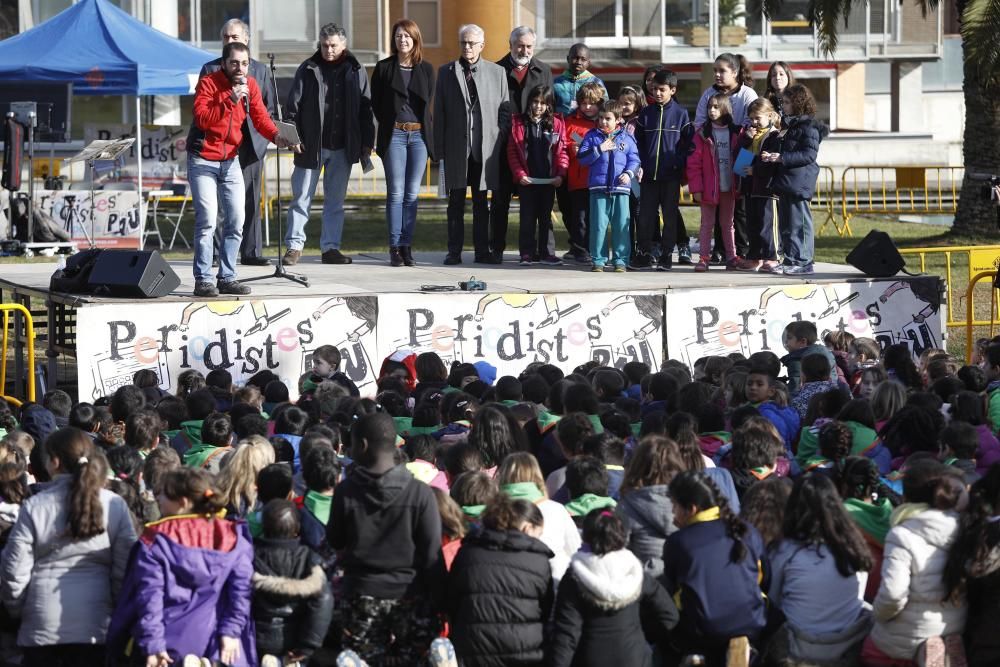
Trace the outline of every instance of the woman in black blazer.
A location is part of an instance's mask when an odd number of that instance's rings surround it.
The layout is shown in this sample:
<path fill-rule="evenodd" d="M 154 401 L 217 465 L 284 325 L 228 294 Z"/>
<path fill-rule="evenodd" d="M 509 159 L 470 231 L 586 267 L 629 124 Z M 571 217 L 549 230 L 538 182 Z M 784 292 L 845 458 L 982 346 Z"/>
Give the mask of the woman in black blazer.
<path fill-rule="evenodd" d="M 431 119 L 432 96 L 435 74 L 433 66 L 422 59 L 422 39 L 420 30 L 416 23 L 408 19 L 400 19 L 392 28 L 392 55 L 376 64 L 371 83 L 373 109 L 378 125 L 376 149 L 383 162 L 387 184 L 386 216 L 389 234 L 390 262 L 392 266 L 414 266 L 411 248 L 417 209 L 417 196 L 433 142 Z"/>

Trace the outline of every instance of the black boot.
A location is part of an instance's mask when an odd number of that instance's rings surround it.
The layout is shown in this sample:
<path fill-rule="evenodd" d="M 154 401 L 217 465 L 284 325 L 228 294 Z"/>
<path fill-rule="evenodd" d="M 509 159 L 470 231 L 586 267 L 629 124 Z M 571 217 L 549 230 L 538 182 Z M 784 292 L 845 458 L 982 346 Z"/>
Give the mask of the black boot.
<path fill-rule="evenodd" d="M 412 255 L 412 250 L 411 246 L 401 246 L 400 251 L 403 259 L 404 265 L 410 267 L 416 265 Z"/>
<path fill-rule="evenodd" d="M 390 262 L 391 266 L 396 267 L 402 266 L 404 262 L 403 258 L 400 252 L 400 248 L 397 246 L 391 246 L 389 254 Z"/>

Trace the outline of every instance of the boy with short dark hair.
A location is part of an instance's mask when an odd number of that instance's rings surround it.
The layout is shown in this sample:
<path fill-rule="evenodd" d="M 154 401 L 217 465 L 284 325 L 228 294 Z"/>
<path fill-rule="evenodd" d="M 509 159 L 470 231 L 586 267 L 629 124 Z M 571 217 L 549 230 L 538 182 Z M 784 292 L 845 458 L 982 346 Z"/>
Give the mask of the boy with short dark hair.
<path fill-rule="evenodd" d="M 578 161 L 589 168 L 588 176 L 590 219 L 589 240 L 593 272 L 603 272 L 606 263 L 610 260 L 616 272 L 625 272 L 629 256 L 629 209 L 628 200 L 632 180 L 637 177 L 640 166 L 638 149 L 634 139 L 622 126 L 623 108 L 620 102 L 611 99 L 603 104 L 597 116 L 597 126 L 586 134 L 577 154 Z M 607 252 L 607 236 L 610 227 L 611 239 L 610 259 Z"/>
<path fill-rule="evenodd" d="M 183 456 L 184 465 L 196 468 L 203 468 L 214 474 L 218 473 L 221 468 L 222 459 L 231 451 L 232 437 L 233 433 L 231 420 L 228 414 L 214 411 L 203 420 L 201 431 L 202 442 L 190 448 Z"/>
<path fill-rule="evenodd" d="M 970 486 L 980 479 L 980 475 L 976 471 L 977 467 L 976 454 L 979 447 L 979 437 L 977 428 L 966 422 L 953 421 L 943 429 L 940 435 L 941 444 L 944 450 L 944 463 L 960 470 L 962 474 L 966 485 Z"/>
<path fill-rule="evenodd" d="M 639 114 L 635 135 L 639 150 L 643 173 L 640 190 L 637 253 L 630 261 L 630 268 L 638 270 L 653 266 L 652 240 L 659 226 L 659 214 L 663 211 L 662 248 L 659 263 L 660 270 L 669 270 L 672 266 L 672 243 L 677 238 L 679 260 L 686 258 L 690 264 L 690 252 L 679 207 L 680 189 L 687 157 L 692 147 L 693 130 L 687 110 L 674 99 L 677 91 L 677 75 L 669 69 L 660 69 L 647 87 L 655 102 L 644 108 Z"/>
<path fill-rule="evenodd" d="M 801 384 L 799 392 L 792 397 L 791 404 L 798 414 L 800 421 L 804 421 L 808 410 L 809 403 L 813 396 L 832 390 L 838 389 L 840 385 L 836 382 L 830 380 L 831 373 L 830 362 L 826 355 L 815 353 L 810 353 L 802 358 L 801 365 Z"/>
<path fill-rule="evenodd" d="M 758 410 L 761 416 L 771 422 L 784 442 L 785 454 L 793 466 L 793 473 L 798 472 L 792 451 L 792 446 L 799 433 L 801 421 L 795 409 L 781 402 L 781 396 L 777 388 L 779 384 L 776 378 L 770 375 L 767 369 L 752 366 L 747 377 L 745 392 L 748 402 Z"/>
<path fill-rule="evenodd" d="M 815 323 L 802 320 L 790 322 L 785 328 L 782 335 L 782 344 L 789 353 L 780 359 L 787 369 L 789 395 L 794 396 L 800 389 L 801 361 L 806 355 L 817 353 L 826 356 L 831 365 L 830 380 L 837 383 L 836 366 L 836 361 L 831 351 L 827 349 L 825 345 L 818 343 L 818 333 Z"/>
<path fill-rule="evenodd" d="M 360 397 L 360 391 L 354 382 L 344 373 L 340 371 L 341 353 L 335 345 L 321 345 L 312 351 L 312 373 L 305 383 L 305 393 L 311 393 L 322 381 L 329 380 L 347 389 L 352 397 Z"/>
<path fill-rule="evenodd" d="M 396 664 L 417 664 L 425 657 L 438 628 L 431 601 L 442 594 L 444 570 L 441 549 L 441 522 L 435 498 L 430 487 L 416 480 L 403 465 L 396 463 L 396 434 L 393 419 L 385 413 L 373 413 L 359 418 L 351 428 L 353 469 L 335 491 L 327 532 L 329 546 L 342 553 L 344 597 L 342 648 L 353 650 L 369 664 L 383 664 L 387 659 Z"/>

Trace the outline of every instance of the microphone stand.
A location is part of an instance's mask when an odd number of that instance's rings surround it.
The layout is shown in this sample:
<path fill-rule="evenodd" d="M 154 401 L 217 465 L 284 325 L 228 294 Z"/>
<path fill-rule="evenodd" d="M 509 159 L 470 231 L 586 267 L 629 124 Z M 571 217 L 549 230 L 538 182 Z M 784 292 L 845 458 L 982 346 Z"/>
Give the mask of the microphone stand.
<path fill-rule="evenodd" d="M 283 236 L 282 225 L 281 192 L 280 148 L 276 148 L 277 210 L 278 231 L 276 265 L 273 274 L 241 279 L 237 282 L 246 283 L 275 278 L 282 278 L 309 287 L 309 279 L 305 276 L 287 271 L 282 262 L 282 248 Z M 283 120 L 276 81 L 275 57 L 273 53 L 268 53 L 269 65 L 272 77 L 272 91 L 279 121 Z"/>

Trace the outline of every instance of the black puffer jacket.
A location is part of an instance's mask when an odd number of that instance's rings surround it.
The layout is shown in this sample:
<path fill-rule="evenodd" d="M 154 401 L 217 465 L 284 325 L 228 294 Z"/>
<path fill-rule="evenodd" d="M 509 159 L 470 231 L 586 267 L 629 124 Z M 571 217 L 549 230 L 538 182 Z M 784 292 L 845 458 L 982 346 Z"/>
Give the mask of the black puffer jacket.
<path fill-rule="evenodd" d="M 989 548 L 966 563 L 966 586 L 969 604 L 965 632 L 966 651 L 969 665 L 975 667 L 1000 664 L 1000 637 L 996 631 L 997 620 L 1000 616 L 1000 524 L 992 521 L 987 528 L 986 544 Z"/>
<path fill-rule="evenodd" d="M 252 612 L 256 626 L 257 645 L 259 654 L 283 655 L 290 650 L 310 654 L 321 646 L 330 624 L 333 611 L 333 599 L 329 583 L 321 566 L 321 559 L 311 550 L 295 540 L 274 540 L 259 538 L 254 541 L 254 563 Z"/>
<path fill-rule="evenodd" d="M 451 568 L 448 583 L 448 609 L 452 626 L 450 635 L 461 662 L 465 667 L 494 666 L 501 667 L 539 665 L 543 662 L 544 626 L 553 602 L 553 590 L 549 560 L 554 555 L 541 541 L 517 531 L 498 531 L 479 528 L 463 539 L 462 546 Z"/>
<path fill-rule="evenodd" d="M 778 194 L 803 200 L 809 200 L 814 196 L 819 167 L 817 161 L 819 145 L 829 132 L 829 127 L 809 115 L 800 116 L 789 116 L 784 119 L 788 129 L 781 139 L 780 153 L 781 157 L 777 172 L 772 180 L 771 187 Z"/>
<path fill-rule="evenodd" d="M 629 551 L 624 549 L 599 556 L 583 551 L 577 553 L 559 587 L 552 637 L 548 644 L 550 667 L 603 667 L 610 665 L 646 667 L 652 664 L 652 653 L 647 642 L 664 640 L 666 636 L 678 623 L 679 613 L 670 596 L 655 579 L 643 571 L 643 564 Z"/>

